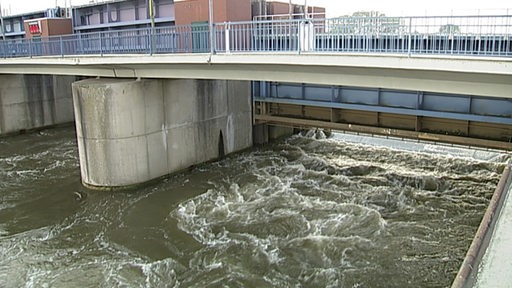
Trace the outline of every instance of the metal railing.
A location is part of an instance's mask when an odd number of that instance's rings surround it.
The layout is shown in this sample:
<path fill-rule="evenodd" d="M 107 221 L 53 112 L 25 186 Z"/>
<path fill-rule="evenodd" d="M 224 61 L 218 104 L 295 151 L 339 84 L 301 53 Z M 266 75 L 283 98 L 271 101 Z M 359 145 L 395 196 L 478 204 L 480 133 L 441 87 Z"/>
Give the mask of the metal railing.
<path fill-rule="evenodd" d="M 306 52 L 357 53 L 438 54 L 512 57 L 512 15 L 502 16 L 427 17 L 345 17 L 329 19 L 291 19 L 239 22 L 215 23 L 213 41 L 210 40 L 209 25 L 176 26 L 130 30 L 117 30 L 34 39 L 24 39 L 0 41 L 0 58 L 23 57 L 83 55 L 135 54 L 206 53 L 266 52 L 286 52 L 301 53 Z"/>

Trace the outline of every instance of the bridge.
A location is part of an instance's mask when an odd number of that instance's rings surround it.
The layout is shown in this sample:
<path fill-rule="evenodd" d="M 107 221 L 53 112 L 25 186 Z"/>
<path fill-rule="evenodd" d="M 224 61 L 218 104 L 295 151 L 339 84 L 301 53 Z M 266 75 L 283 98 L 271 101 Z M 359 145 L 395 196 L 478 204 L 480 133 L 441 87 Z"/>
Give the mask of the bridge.
<path fill-rule="evenodd" d="M 200 93 L 191 91 L 200 107 L 203 95 L 215 95 L 212 83 L 227 81 L 223 89 L 235 89 L 236 97 L 248 100 L 232 111 L 225 111 L 219 107 L 206 118 L 194 118 L 195 123 L 229 116 L 244 110 L 246 128 L 230 126 L 231 135 L 219 126 L 215 135 L 208 135 L 209 139 L 224 138 L 217 143 L 230 142 L 221 154 L 236 151 L 232 131 L 252 130 L 251 122 L 256 125 L 256 141 L 268 141 L 267 124 L 299 128 L 312 127 L 369 133 L 511 150 L 512 128 L 512 16 L 467 16 L 463 17 L 345 17 L 333 19 L 277 19 L 246 22 L 214 23 L 210 25 L 175 26 L 78 34 L 38 39 L 19 39 L 0 42 L 0 73 L 4 75 L 32 75 L 29 81 L 23 80 L 19 86 L 29 85 L 36 75 L 60 75 L 70 83 L 75 76 L 103 78 L 75 83 L 75 100 L 60 100 L 69 106 L 74 101 L 77 127 L 85 126 L 80 117 L 84 112 L 80 99 L 90 97 L 90 92 L 79 90 L 99 85 L 110 91 L 112 84 L 123 93 L 133 84 L 140 95 L 129 97 L 144 102 L 146 84 L 158 90 L 159 98 L 166 99 L 168 91 L 183 88 L 172 88 L 171 79 L 181 79 L 193 87 L 203 86 L 199 81 L 209 81 L 211 85 Z M 213 150 L 197 160 L 169 161 L 165 168 L 147 168 L 142 179 L 135 170 L 126 175 L 110 176 L 108 170 L 87 169 L 88 165 L 83 165 L 84 182 L 94 186 L 124 186 L 146 181 L 212 158 L 220 151 Z M 120 140 L 132 135 L 137 137 L 166 132 L 177 123 L 155 123 L 150 132 L 138 127 L 139 131 L 132 131 L 138 122 L 149 119 L 132 120 L 134 126 L 121 133 L 126 127 L 109 127 Z M 47 124 L 45 113 L 29 105 L 32 113 L 43 115 L 43 121 L 23 120 L 34 126 Z M 119 117 L 113 125 L 123 122 L 122 115 L 111 115 L 116 107 L 111 107 L 102 112 L 107 119 Z M 4 112 L 3 133 L 13 129 L 24 130 L 32 127 L 7 127 L 9 112 Z M 95 140 L 113 137 L 101 130 L 98 135 L 80 135 Z M 252 135 L 235 139 L 245 139 L 239 148 L 252 144 Z M 24 101 L 4 101 L 4 107 Z M 36 85 L 49 90 L 45 80 Z M 200 142 L 204 140 L 196 134 L 193 141 Z M 100 117 L 96 108 L 92 109 L 93 116 Z M 170 143 L 165 143 L 162 151 L 167 151 Z M 91 170 L 99 175 L 88 177 Z M 138 118 L 149 111 L 139 111 Z M 26 104 L 34 102 L 27 96 Z M 52 91 L 51 97 L 61 92 Z M 98 164 L 105 160 L 95 159 Z M 129 110 L 137 107 L 123 107 Z"/>
<path fill-rule="evenodd" d="M 348 17 L 333 19 L 265 20 L 250 22 L 214 23 L 210 26 L 181 26 L 88 33 L 47 38 L 38 41 L 23 39 L 0 41 L 0 134 L 76 120 L 82 181 L 89 187 L 110 189 L 135 185 L 238 151 L 280 135 L 290 133 L 292 128 L 314 127 L 512 150 L 512 16 L 466 16 L 461 17 Z"/>
<path fill-rule="evenodd" d="M 253 81 L 252 90 L 256 122 L 299 127 L 311 126 L 448 142 L 504 149 L 510 149 L 512 116 L 511 83 L 512 40 L 510 36 L 511 16 L 468 16 L 462 17 L 350 17 L 331 19 L 266 20 L 253 22 L 217 23 L 211 25 L 177 26 L 132 30 L 121 30 L 53 37 L 40 40 L 22 39 L 1 42 L 0 53 L 4 58 L 0 67 L 0 73 L 11 74 L 75 75 L 96 77 L 136 79 L 204 79 Z"/>

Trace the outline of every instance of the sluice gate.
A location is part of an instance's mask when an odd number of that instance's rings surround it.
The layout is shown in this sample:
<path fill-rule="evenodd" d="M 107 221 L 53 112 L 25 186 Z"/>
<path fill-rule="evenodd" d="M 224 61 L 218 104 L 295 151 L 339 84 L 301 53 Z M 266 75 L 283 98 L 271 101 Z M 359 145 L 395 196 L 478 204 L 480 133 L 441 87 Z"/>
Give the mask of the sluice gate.
<path fill-rule="evenodd" d="M 512 150 L 512 99 L 470 95 L 463 95 L 417 91 L 409 91 L 372 88 L 269 82 L 253 82 L 254 118 L 255 123 L 300 128 L 311 127 L 365 133 L 474 146 Z"/>

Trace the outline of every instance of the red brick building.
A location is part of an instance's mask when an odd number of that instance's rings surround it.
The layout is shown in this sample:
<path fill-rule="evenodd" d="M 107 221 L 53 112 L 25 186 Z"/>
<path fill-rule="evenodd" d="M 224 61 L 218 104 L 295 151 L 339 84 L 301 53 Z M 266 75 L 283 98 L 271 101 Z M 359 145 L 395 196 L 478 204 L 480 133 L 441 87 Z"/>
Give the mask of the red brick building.
<path fill-rule="evenodd" d="M 268 17 L 268 19 L 281 19 L 290 17 L 290 9 L 289 2 L 278 2 L 262 0 L 213 0 L 213 22 L 220 22 L 249 21 L 256 17 L 263 16 L 263 18 Z M 193 23 L 208 22 L 209 18 L 209 0 L 177 0 L 174 2 L 175 8 L 176 25 L 189 25 Z M 308 18 L 325 18 L 325 8 L 320 7 L 308 6 Z M 304 12 L 304 6 L 300 5 L 292 4 L 291 10 L 292 14 L 292 18 L 303 18 Z"/>
<path fill-rule="evenodd" d="M 251 0 L 215 0 L 213 6 L 213 21 L 216 22 L 243 21 L 249 21 L 252 19 L 251 6 Z M 181 1 L 175 1 L 175 21 L 176 25 L 188 25 L 194 23 L 205 22 L 209 22 L 209 0 L 183 0 Z"/>
<path fill-rule="evenodd" d="M 72 22 L 70 18 L 42 18 L 38 19 L 25 20 L 24 24 L 26 33 L 25 36 L 28 39 L 45 37 L 61 35 L 66 35 L 73 34 Z"/>

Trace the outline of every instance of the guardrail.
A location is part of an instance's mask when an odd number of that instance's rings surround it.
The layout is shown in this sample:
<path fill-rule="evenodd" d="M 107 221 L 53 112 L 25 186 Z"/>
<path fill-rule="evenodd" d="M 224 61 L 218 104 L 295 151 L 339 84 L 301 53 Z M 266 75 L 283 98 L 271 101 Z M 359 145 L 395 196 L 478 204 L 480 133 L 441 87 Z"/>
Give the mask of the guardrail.
<path fill-rule="evenodd" d="M 501 16 L 428 17 L 344 17 L 329 19 L 291 19 L 262 21 L 215 23 L 213 41 L 210 40 L 210 29 L 208 25 L 175 26 L 132 30 L 116 30 L 92 33 L 83 33 L 47 38 L 10 40 L 0 41 L 0 58 L 49 56 L 127 54 L 209 53 L 260 52 L 330 52 L 420 54 L 443 54 L 485 56 L 512 57 L 512 15 Z"/>

